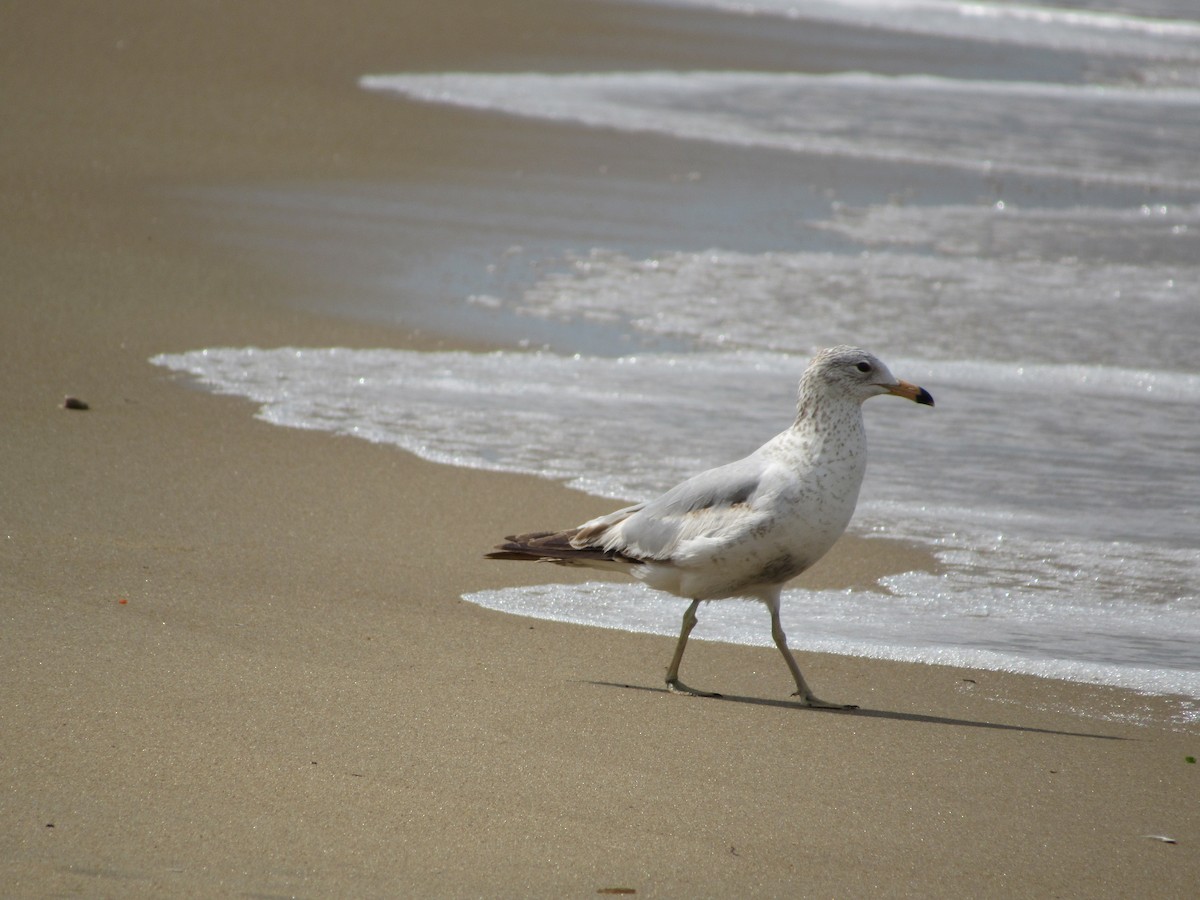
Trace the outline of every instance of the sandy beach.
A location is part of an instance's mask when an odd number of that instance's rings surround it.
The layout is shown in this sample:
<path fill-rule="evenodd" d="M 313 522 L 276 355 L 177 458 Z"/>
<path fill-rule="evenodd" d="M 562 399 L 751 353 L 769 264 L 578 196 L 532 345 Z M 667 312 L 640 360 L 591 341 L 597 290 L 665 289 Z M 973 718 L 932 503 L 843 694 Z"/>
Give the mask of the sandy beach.
<path fill-rule="evenodd" d="M 661 685 L 673 640 L 525 619 L 486 611 L 459 599 L 467 591 L 548 580 L 544 568 L 487 562 L 482 554 L 510 530 L 572 525 L 613 505 L 544 481 L 433 465 L 389 447 L 259 422 L 250 403 L 199 391 L 148 361 L 155 354 L 226 345 L 446 348 L 443 336 L 317 315 L 288 302 L 307 285 L 205 238 L 173 191 L 263 178 L 420 181 L 424 168 L 504 155 L 506 121 L 491 118 L 492 144 L 463 143 L 466 114 L 421 106 L 384 118 L 399 105 L 356 87 L 364 72 L 513 67 L 531 47 L 558 47 L 565 60 L 626 53 L 631 9 L 600 4 L 451 2 L 418 12 L 379 1 L 170 5 L 127 0 L 108 5 L 16 3 L 2 14 L 6 123 L 0 166 L 2 493 L 0 497 L 0 767 L 0 894 L 7 896 L 925 896 L 1190 897 L 1200 882 L 1200 736 L 1174 722 L 1180 700 L 992 672 L 807 654 L 801 663 L 820 695 L 863 707 L 847 714 L 801 709 L 788 701 L 789 679 L 775 650 L 695 642 L 685 665 L 724 699 L 672 697 Z M 934 562 L 902 542 L 846 538 L 804 581 L 815 586 L 852 586 Z M 689 63 L 733 64 L 737 45 L 701 52 Z M 87 402 L 87 411 L 62 408 L 68 394 Z"/>

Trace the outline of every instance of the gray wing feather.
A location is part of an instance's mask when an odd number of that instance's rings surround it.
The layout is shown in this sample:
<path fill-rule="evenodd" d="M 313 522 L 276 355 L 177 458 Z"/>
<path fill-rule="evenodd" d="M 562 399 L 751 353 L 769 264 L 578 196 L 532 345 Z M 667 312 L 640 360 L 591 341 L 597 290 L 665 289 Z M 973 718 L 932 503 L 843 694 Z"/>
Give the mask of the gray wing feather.
<path fill-rule="evenodd" d="M 753 527 L 759 519 L 753 504 L 762 487 L 765 470 L 764 460 L 756 453 L 749 457 L 699 474 L 683 482 L 654 500 L 624 509 L 582 525 L 573 542 L 576 546 L 594 545 L 632 557 L 647 560 L 668 560 L 690 541 L 728 535 Z"/>

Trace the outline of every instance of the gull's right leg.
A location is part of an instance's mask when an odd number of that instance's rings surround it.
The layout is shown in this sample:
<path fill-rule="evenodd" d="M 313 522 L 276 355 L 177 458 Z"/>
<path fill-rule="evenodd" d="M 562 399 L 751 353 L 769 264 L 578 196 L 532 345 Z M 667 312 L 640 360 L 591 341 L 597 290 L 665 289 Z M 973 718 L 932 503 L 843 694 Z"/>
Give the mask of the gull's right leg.
<path fill-rule="evenodd" d="M 701 601 L 694 600 L 684 614 L 679 638 L 666 677 L 666 685 L 671 692 L 703 697 L 721 697 L 718 693 L 700 691 L 690 688 L 678 680 L 678 672 L 690 632 L 697 623 L 696 611 Z"/>

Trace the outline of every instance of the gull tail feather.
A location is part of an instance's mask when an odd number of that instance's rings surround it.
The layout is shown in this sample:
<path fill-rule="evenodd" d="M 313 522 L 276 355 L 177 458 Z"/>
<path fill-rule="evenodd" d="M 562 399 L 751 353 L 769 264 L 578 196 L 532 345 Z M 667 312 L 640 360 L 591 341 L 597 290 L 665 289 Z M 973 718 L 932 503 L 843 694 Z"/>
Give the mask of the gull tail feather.
<path fill-rule="evenodd" d="M 485 555 L 490 559 L 536 561 L 550 562 L 561 565 L 625 570 L 640 561 L 616 551 L 596 546 L 575 547 L 571 542 L 581 530 L 577 528 L 558 532 L 536 532 L 509 536 L 491 552 Z"/>

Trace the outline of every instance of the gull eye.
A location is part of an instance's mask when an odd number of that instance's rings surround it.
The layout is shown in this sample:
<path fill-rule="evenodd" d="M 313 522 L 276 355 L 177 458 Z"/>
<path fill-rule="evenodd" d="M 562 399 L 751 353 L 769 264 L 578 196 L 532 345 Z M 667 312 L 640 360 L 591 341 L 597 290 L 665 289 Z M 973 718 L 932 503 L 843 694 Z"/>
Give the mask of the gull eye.
<path fill-rule="evenodd" d="M 856 367 L 860 372 L 864 373 L 868 373 L 872 371 L 872 367 L 871 364 L 865 361 L 857 363 Z"/>

